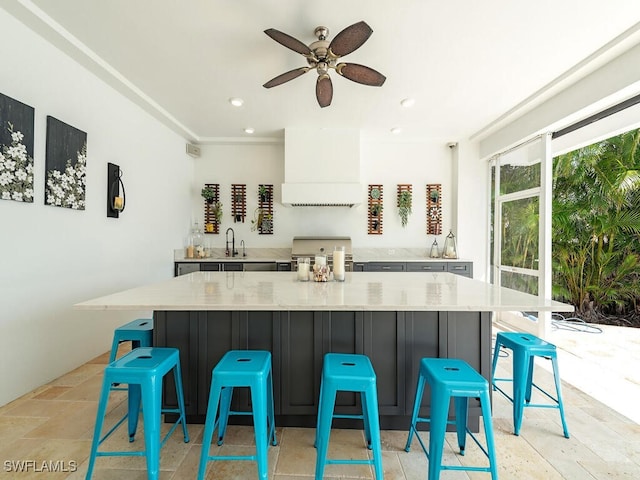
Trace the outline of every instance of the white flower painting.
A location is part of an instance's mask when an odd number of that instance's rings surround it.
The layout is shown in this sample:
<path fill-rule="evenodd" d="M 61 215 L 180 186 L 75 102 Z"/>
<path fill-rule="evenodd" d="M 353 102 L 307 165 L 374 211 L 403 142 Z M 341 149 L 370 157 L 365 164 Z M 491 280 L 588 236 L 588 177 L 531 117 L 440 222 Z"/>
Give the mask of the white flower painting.
<path fill-rule="evenodd" d="M 33 154 L 34 108 L 24 104 L 0 93 L 0 199 L 31 203 L 34 201 L 34 165 Z"/>
<path fill-rule="evenodd" d="M 85 210 L 86 184 L 86 142 L 87 134 L 48 115 L 47 123 L 46 172 L 45 195 L 45 204 L 79 210 Z"/>

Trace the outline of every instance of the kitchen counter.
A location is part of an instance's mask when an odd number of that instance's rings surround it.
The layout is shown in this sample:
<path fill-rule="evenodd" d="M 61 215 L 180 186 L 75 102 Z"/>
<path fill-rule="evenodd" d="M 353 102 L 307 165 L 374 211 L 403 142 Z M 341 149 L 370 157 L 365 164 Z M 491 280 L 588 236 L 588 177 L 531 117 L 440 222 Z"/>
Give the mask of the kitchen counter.
<path fill-rule="evenodd" d="M 329 352 L 357 353 L 369 356 L 376 372 L 381 428 L 408 430 L 420 359 L 426 357 L 452 357 L 464 359 L 486 378 L 490 378 L 492 348 L 491 331 L 491 312 L 498 310 L 536 311 L 573 311 L 571 306 L 535 297 L 450 273 L 370 272 L 347 273 L 345 282 L 298 282 L 293 272 L 197 272 L 76 304 L 74 308 L 89 310 L 154 310 L 154 345 L 179 348 L 188 423 L 204 423 L 212 369 L 227 351 L 233 349 L 258 349 L 272 352 L 276 422 L 280 426 L 315 427 L 323 355 Z M 338 413 L 351 414 L 360 413 L 359 396 L 343 395 L 336 408 Z M 480 405 L 472 399 L 469 406 L 469 426 L 475 432 L 479 427 Z M 233 410 L 247 410 L 250 404 L 249 397 L 240 391 L 232 406 Z M 170 407 L 176 404 L 175 395 L 167 388 L 163 402 Z M 427 395 L 422 404 L 421 415 L 427 416 L 431 401 Z M 336 420 L 339 427 L 358 426 L 356 421 Z M 233 421 L 247 421 L 244 416 Z"/>
<path fill-rule="evenodd" d="M 184 249 L 174 249 L 174 262 L 287 262 L 291 261 L 291 248 L 246 248 L 246 256 L 242 257 L 242 249 L 236 243 L 236 248 L 239 253 L 236 257 L 226 256 L 224 248 L 214 248 L 210 257 L 202 258 L 186 258 Z M 353 248 L 353 262 L 451 262 L 470 261 L 463 259 L 432 258 L 428 256 L 430 249 L 422 248 L 390 248 L 386 249 L 374 248 Z"/>
<path fill-rule="evenodd" d="M 346 282 L 298 282 L 294 272 L 195 272 L 158 283 L 139 287 L 77 304 L 76 308 L 110 310 L 228 310 L 307 310 L 326 309 L 339 310 L 414 311 L 574 311 L 572 306 L 549 300 L 543 300 L 527 294 L 444 272 L 434 273 L 391 272 L 382 274 L 371 272 L 346 273 Z"/>
<path fill-rule="evenodd" d="M 246 256 L 243 256 L 243 249 L 236 243 L 236 249 L 239 255 L 233 256 L 225 256 L 225 248 L 216 248 L 212 249 L 211 256 L 203 258 L 185 258 L 185 249 L 180 249 L 174 250 L 174 262 L 224 262 L 291 262 L 291 248 L 245 248 Z"/>

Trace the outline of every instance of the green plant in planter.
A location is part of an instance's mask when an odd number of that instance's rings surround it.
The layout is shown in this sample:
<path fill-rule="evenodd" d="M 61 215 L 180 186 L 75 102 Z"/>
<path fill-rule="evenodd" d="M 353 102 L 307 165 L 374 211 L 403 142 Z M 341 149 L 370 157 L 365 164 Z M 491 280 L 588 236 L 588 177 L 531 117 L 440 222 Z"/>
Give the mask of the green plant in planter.
<path fill-rule="evenodd" d="M 435 189 L 430 190 L 429 196 L 430 194 L 430 199 L 433 203 L 437 203 L 439 199 L 439 194 L 438 190 L 434 188 Z"/>
<path fill-rule="evenodd" d="M 256 231 L 256 230 L 261 228 L 262 225 L 264 220 L 268 214 L 258 207 L 254 212 L 254 217 L 251 221 L 252 225 L 251 227 L 251 231 Z"/>
<path fill-rule="evenodd" d="M 409 190 L 405 190 L 400 192 L 398 196 L 398 210 L 401 221 L 402 227 L 406 226 L 408 222 L 408 217 L 411 213 L 412 199 L 412 194 Z"/>
<path fill-rule="evenodd" d="M 223 205 L 222 203 L 218 201 L 213 204 L 211 208 L 211 211 L 214 215 L 218 224 L 221 224 L 221 222 L 223 215 L 223 208 L 222 210 Z"/>
<path fill-rule="evenodd" d="M 211 187 L 207 187 L 205 186 L 201 191 L 201 195 L 208 203 L 212 203 L 215 197 L 215 190 Z"/>
<path fill-rule="evenodd" d="M 370 209 L 372 216 L 377 217 L 381 214 L 383 207 L 383 205 L 381 204 L 374 204 L 372 205 L 371 205 Z"/>
<path fill-rule="evenodd" d="M 259 196 L 262 202 L 263 201 L 268 201 L 269 197 L 269 191 L 266 187 L 265 185 L 259 185 L 258 190 Z"/>

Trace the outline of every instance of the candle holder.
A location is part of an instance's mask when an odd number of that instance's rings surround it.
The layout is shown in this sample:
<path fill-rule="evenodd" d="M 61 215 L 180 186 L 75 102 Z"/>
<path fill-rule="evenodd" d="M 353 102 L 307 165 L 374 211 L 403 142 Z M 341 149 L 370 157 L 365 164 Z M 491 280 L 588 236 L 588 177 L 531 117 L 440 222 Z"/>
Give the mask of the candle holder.
<path fill-rule="evenodd" d="M 345 250 L 344 246 L 338 246 L 334 248 L 333 257 L 333 276 L 335 281 L 345 281 Z"/>
<path fill-rule="evenodd" d="M 455 237 L 451 231 L 451 229 L 445 240 L 443 252 L 442 257 L 449 259 L 458 259 L 457 250 Z"/>
<path fill-rule="evenodd" d="M 122 181 L 122 172 L 117 164 L 107 163 L 107 217 L 115 218 L 119 218 L 119 214 L 124 211 L 126 203 L 126 197 L 124 185 Z"/>
<path fill-rule="evenodd" d="M 305 282 L 309 281 L 310 267 L 310 258 L 306 257 L 298 258 L 297 265 L 297 280 Z"/>
<path fill-rule="evenodd" d="M 439 248 L 437 241 L 438 240 L 434 238 L 434 241 L 431 247 L 429 256 L 431 257 L 429 258 L 438 258 L 440 257 Z"/>

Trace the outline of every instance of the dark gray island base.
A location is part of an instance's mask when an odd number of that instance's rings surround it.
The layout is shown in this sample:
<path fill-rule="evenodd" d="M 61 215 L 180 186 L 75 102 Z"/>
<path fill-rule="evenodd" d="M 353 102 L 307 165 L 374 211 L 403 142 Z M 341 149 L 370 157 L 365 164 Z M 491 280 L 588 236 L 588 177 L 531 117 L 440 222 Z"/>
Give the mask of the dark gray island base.
<path fill-rule="evenodd" d="M 420 359 L 424 357 L 454 357 L 464 359 L 486 378 L 490 377 L 491 351 L 491 313 L 467 311 L 283 311 L 279 310 L 261 311 L 165 311 L 155 310 L 154 345 L 177 347 L 180 351 L 188 423 L 204 423 L 206 413 L 212 369 L 226 351 L 233 349 L 265 349 L 272 353 L 276 425 L 281 426 L 315 427 L 323 356 L 329 352 L 366 354 L 370 358 L 376 373 L 381 428 L 408 430 L 415 391 Z M 341 392 L 336 400 L 336 413 L 360 413 L 360 398 L 353 393 Z M 469 402 L 469 427 L 478 431 L 480 410 L 477 400 Z M 249 409 L 249 396 L 245 389 L 238 389 L 234 395 L 235 409 Z M 361 422 L 336 419 L 334 425 L 341 428 L 361 427 Z M 428 386 L 423 401 L 421 415 L 429 416 Z M 174 394 L 169 387 L 165 392 L 165 401 L 169 406 L 176 403 Z M 238 422 L 250 421 L 250 417 L 231 417 Z"/>

